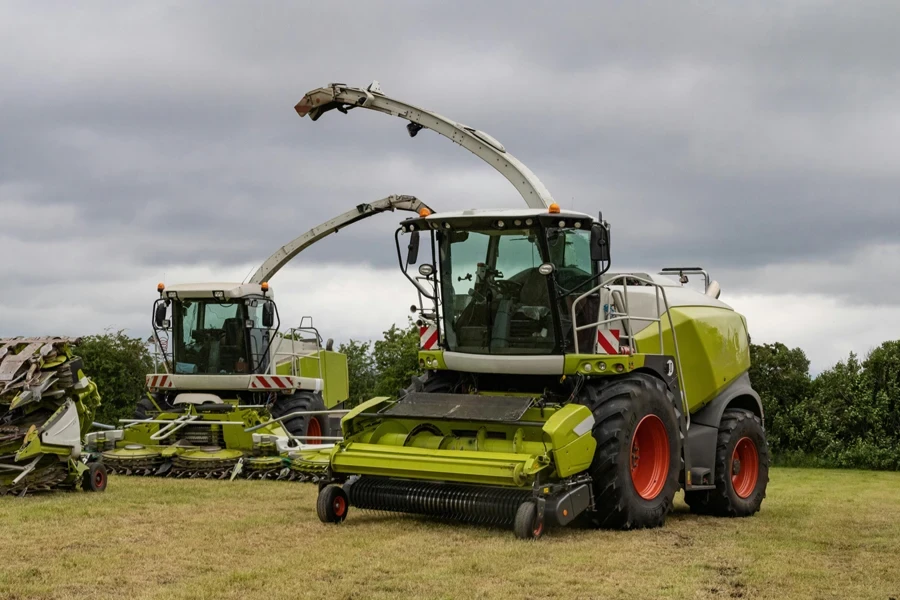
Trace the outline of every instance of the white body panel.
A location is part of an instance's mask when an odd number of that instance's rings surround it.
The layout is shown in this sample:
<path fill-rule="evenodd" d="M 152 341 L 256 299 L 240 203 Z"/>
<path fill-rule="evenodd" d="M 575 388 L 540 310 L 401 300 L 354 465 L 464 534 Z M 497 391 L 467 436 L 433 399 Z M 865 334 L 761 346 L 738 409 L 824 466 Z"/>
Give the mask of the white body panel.
<path fill-rule="evenodd" d="M 214 298 L 213 291 L 223 291 L 226 299 L 238 299 L 251 296 L 263 296 L 261 286 L 257 283 L 213 282 L 197 283 L 175 284 L 166 287 L 164 293 L 175 292 L 179 298 Z M 266 294 L 271 300 L 274 296 L 271 287 Z"/>
<path fill-rule="evenodd" d="M 78 459 L 81 453 L 81 435 L 79 415 L 73 401 L 69 398 L 53 417 L 51 417 L 49 426 L 45 425 L 41 433 L 41 442 L 44 444 L 71 448 L 71 458 Z"/>
<path fill-rule="evenodd" d="M 538 375 L 563 374 L 564 370 L 564 355 L 536 356 L 529 356 L 513 355 L 509 356 L 461 353 L 446 351 L 442 355 L 447 368 L 456 371 L 480 373 L 519 374 L 525 372 Z"/>
<path fill-rule="evenodd" d="M 207 403 L 217 404 L 222 402 L 222 399 L 218 396 L 213 394 L 195 393 L 181 393 L 176 396 L 173 402 L 173 405 L 201 405 Z"/>
<path fill-rule="evenodd" d="M 151 391 L 183 389 L 221 391 L 234 390 L 291 392 L 298 389 L 314 391 L 321 391 L 323 387 L 323 379 L 282 375 L 184 375 L 158 374 L 146 376 L 147 386 Z"/>
<path fill-rule="evenodd" d="M 653 321 L 645 320 L 641 318 L 657 318 L 665 313 L 665 303 L 660 292 L 658 306 L 656 288 L 645 286 L 635 286 L 629 285 L 627 293 L 627 312 L 632 318 L 628 320 L 630 330 L 633 335 L 651 325 L 657 325 Z M 729 305 L 712 297 L 682 286 L 677 283 L 673 283 L 665 286 L 665 294 L 670 308 L 685 306 L 707 306 L 733 310 Z M 610 289 L 619 291 L 624 299 L 624 286 L 612 285 Z"/>

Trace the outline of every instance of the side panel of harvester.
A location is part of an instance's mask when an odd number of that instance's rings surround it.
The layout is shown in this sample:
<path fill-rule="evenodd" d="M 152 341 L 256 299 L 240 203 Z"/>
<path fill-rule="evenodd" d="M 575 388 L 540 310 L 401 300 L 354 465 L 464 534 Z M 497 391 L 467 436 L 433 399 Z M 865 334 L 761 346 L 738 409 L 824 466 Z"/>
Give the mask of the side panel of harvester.
<path fill-rule="evenodd" d="M 715 398 L 721 391 L 747 372 L 750 366 L 749 341 L 743 318 L 738 313 L 724 308 L 705 306 L 677 306 L 669 310 L 675 329 L 681 357 L 684 386 L 690 412 L 694 413 Z M 654 324 L 637 333 L 634 338 L 641 353 L 660 354 L 658 327 Z M 669 319 L 664 316 L 663 321 L 664 347 L 671 348 L 674 344 Z"/>
<path fill-rule="evenodd" d="M 346 355 L 328 350 L 322 350 L 312 356 L 305 356 L 295 359 L 297 376 L 321 379 L 323 387 L 321 391 L 326 408 L 331 408 L 348 399 L 349 395 L 349 373 Z M 291 366 L 290 361 L 277 365 L 276 375 L 291 375 Z"/>

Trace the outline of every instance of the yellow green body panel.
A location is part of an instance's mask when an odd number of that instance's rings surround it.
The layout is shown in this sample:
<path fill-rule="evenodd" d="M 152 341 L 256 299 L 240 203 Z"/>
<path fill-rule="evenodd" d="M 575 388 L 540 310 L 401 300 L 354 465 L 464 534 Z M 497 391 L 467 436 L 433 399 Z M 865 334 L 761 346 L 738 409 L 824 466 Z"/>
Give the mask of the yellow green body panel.
<path fill-rule="evenodd" d="M 347 361 L 347 357 L 342 353 L 326 350 L 321 350 L 308 356 L 294 358 L 296 372 L 292 371 L 291 361 L 286 361 L 276 366 L 276 375 L 290 375 L 294 374 L 304 377 L 323 379 L 323 387 L 321 391 L 325 405 L 330 408 L 348 399 L 349 395 L 349 373 Z"/>
<path fill-rule="evenodd" d="M 711 401 L 724 388 L 750 368 L 749 341 L 744 320 L 740 314 L 728 309 L 705 306 L 683 306 L 671 308 L 669 312 L 676 332 L 681 363 L 681 370 L 690 413 L 695 412 Z M 654 323 L 635 335 L 637 350 L 643 354 L 660 354 L 658 325 Z M 662 319 L 665 354 L 674 354 L 674 345 L 669 318 L 665 314 Z"/>
<path fill-rule="evenodd" d="M 345 440 L 327 453 L 331 468 L 336 473 L 415 479 L 440 480 L 506 486 L 524 486 L 532 484 L 538 472 L 547 471 L 555 477 L 562 478 L 584 470 L 591 464 L 596 444 L 591 432 L 593 418 L 589 408 L 574 404 L 559 408 L 528 408 L 519 422 L 428 420 L 428 427 L 421 427 L 420 419 L 379 417 L 379 412 L 390 407 L 395 401 L 385 398 L 375 398 L 357 407 L 341 420 Z M 319 469 L 326 459 L 324 453 L 305 453 L 295 464 L 304 463 L 309 470 Z"/>

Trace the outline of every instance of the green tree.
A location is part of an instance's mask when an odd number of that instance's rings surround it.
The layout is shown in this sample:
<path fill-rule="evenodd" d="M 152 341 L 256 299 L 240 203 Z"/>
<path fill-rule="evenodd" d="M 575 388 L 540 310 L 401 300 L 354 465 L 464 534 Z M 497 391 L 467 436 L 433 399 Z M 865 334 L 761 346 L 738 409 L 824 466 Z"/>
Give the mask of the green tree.
<path fill-rule="evenodd" d="M 396 397 L 401 390 L 409 386 L 411 382 L 411 378 L 421 372 L 418 362 L 419 334 L 416 325 L 410 321 L 406 328 L 399 328 L 395 325 L 391 326 L 389 330 L 385 331 L 383 339 L 375 342 L 373 355 L 377 378 L 375 389 L 375 395 Z"/>
<path fill-rule="evenodd" d="M 95 416 L 96 421 L 115 425 L 119 418 L 131 418 L 134 412 L 135 405 L 145 392 L 145 376 L 153 370 L 153 359 L 142 339 L 127 336 L 123 330 L 97 335 L 85 336 L 75 351 L 83 358 L 85 373 L 97 384 L 102 402 Z"/>
<path fill-rule="evenodd" d="M 807 441 L 805 405 L 810 393 L 812 383 L 809 373 L 809 360 L 800 348 L 791 349 L 781 343 L 759 345 L 751 344 L 751 366 L 749 374 L 753 387 L 759 394 L 763 402 L 768 442 L 770 447 L 776 454 L 799 450 Z"/>
<path fill-rule="evenodd" d="M 377 378 L 374 359 L 372 355 L 371 342 L 362 342 L 350 339 L 348 343 L 342 343 L 337 350 L 347 357 L 349 377 L 349 406 L 354 406 L 373 397 Z"/>

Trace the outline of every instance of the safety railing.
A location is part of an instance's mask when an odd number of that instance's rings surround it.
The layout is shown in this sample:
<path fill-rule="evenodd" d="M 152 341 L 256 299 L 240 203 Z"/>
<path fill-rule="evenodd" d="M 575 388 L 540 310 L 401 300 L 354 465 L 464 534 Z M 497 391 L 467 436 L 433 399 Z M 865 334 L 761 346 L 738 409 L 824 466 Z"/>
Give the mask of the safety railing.
<path fill-rule="evenodd" d="M 312 319 L 309 317 L 302 317 L 300 326 L 290 329 L 286 335 L 280 341 L 275 351 L 275 368 L 277 368 L 277 361 L 278 357 L 289 357 L 291 368 L 291 376 L 298 376 L 299 360 L 303 358 L 311 359 L 317 361 L 318 369 L 318 379 L 324 379 L 323 368 L 321 357 L 321 337 L 318 331 L 312 324 Z M 307 342 L 310 341 L 315 341 L 315 351 L 297 352 L 295 346 L 296 342 Z M 290 352 L 281 351 L 287 341 L 290 341 Z M 302 325 L 306 319 L 310 319 L 310 324 L 307 328 Z M 302 333 L 312 334 L 311 339 L 301 337 Z"/>
<path fill-rule="evenodd" d="M 578 337 L 580 331 L 594 328 L 595 334 L 593 338 L 595 345 L 601 326 L 620 323 L 625 327 L 630 348 L 635 352 L 640 352 L 634 335 L 633 320 L 657 323 L 660 353 L 665 354 L 665 338 L 663 330 L 663 313 L 666 316 L 672 337 L 674 354 L 683 410 L 688 428 L 690 424 L 690 419 L 676 332 L 664 286 L 650 280 L 633 275 L 622 274 L 614 276 L 577 297 L 573 302 L 571 308 L 571 321 L 573 325 L 574 348 L 577 355 L 580 351 Z M 656 316 L 652 317 L 644 315 L 634 318 L 629 311 L 628 281 L 630 280 L 655 289 Z M 578 325 L 577 314 L 577 306 L 593 294 L 598 294 L 605 289 L 612 299 L 606 307 L 600 302 L 597 321 L 583 325 Z M 615 285 L 621 285 L 621 290 L 610 288 Z M 610 309 L 604 315 L 605 308 Z M 620 302 L 623 306 L 617 306 Z"/>

